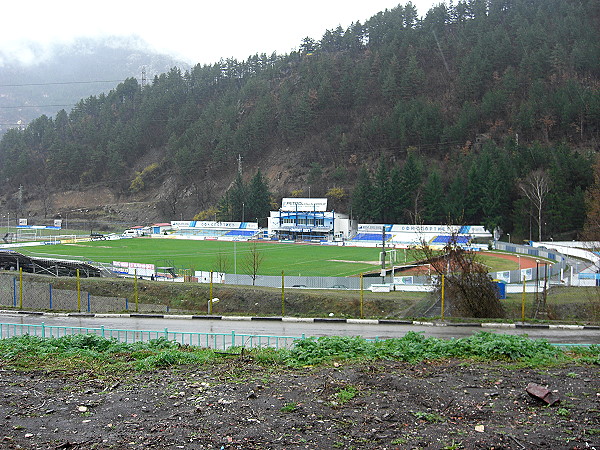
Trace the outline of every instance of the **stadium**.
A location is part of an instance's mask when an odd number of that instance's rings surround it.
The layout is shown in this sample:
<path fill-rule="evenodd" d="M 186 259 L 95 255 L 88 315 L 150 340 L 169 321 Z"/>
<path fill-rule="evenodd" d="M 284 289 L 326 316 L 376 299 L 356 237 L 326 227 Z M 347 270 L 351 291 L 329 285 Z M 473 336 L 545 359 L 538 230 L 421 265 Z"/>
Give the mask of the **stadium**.
<path fill-rule="evenodd" d="M 327 209 L 327 198 L 283 198 L 279 209 L 270 212 L 266 228 L 261 228 L 257 222 L 188 221 L 180 220 L 133 227 L 118 235 L 102 235 L 94 232 L 87 236 L 61 235 L 60 223 L 54 223 L 51 227 L 20 225 L 15 231 L 16 241 L 3 244 L 4 248 L 39 246 L 16 266 L 14 255 L 7 254 L 4 260 L 6 268 L 50 274 L 73 275 L 79 269 L 80 276 L 137 276 L 159 280 L 208 282 L 212 274 L 219 283 L 276 286 L 281 283 L 281 272 L 286 272 L 286 285 L 319 288 L 342 286 L 351 289 L 359 289 L 359 275 L 365 275 L 367 289 L 376 284 L 382 284 L 391 289 L 415 289 L 419 286 L 432 284 L 424 264 L 415 259 L 413 249 L 425 244 L 434 249 L 441 249 L 451 240 L 466 249 L 474 251 L 486 250 L 491 246 L 502 250 L 504 243 L 497 241 L 482 225 L 388 224 L 360 224 L 347 215 Z M 518 269 L 503 267 L 491 276 L 508 284 L 538 278 L 539 267 L 531 267 L 536 258 L 553 261 L 550 275 L 563 281 L 566 264 L 559 253 L 512 244 L 510 251 L 518 253 Z M 261 267 L 250 273 L 245 265 L 251 252 L 260 252 Z M 424 267 L 421 271 L 414 271 L 415 265 Z M 189 241 L 206 241 L 193 244 Z"/>

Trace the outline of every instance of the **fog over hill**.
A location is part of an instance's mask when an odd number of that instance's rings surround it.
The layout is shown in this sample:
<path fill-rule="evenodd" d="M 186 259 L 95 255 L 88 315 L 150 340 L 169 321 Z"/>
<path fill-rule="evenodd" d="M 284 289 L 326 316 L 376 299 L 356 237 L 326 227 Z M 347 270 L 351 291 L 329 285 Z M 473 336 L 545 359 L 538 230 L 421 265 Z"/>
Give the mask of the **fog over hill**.
<path fill-rule="evenodd" d="M 32 120 L 44 114 L 52 118 L 61 109 L 68 111 L 83 98 L 108 92 L 128 77 L 135 77 L 141 84 L 144 71 L 147 80 L 151 81 L 154 76 L 166 72 L 174 66 L 187 69 L 188 65 L 167 55 L 155 53 L 141 38 L 107 37 L 103 38 L 82 38 L 72 42 L 45 46 L 32 42 L 25 47 L 9 49 L 0 49 L 0 134 L 12 127 L 25 126 Z"/>

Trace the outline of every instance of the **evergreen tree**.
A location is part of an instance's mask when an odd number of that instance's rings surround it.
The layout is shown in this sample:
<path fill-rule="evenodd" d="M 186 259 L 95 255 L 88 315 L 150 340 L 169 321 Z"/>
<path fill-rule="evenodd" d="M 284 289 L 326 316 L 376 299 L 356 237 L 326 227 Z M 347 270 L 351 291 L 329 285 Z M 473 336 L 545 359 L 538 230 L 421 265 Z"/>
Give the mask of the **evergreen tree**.
<path fill-rule="evenodd" d="M 357 180 L 352 197 L 352 215 L 358 220 L 362 222 L 369 222 L 374 219 L 373 210 L 373 187 L 371 177 L 366 167 L 362 166 L 359 172 Z"/>
<path fill-rule="evenodd" d="M 390 191 L 389 202 L 390 207 L 389 210 L 390 217 L 389 221 L 392 223 L 402 223 L 404 219 L 403 216 L 403 209 L 401 204 L 401 200 L 403 195 L 402 186 L 402 174 L 399 168 L 394 164 L 390 173 L 390 180 L 389 193 Z"/>
<path fill-rule="evenodd" d="M 424 172 L 421 161 L 414 153 L 414 151 L 409 151 L 404 165 L 402 169 L 401 181 L 400 185 L 401 196 L 398 202 L 398 207 L 402 212 L 405 223 L 415 223 L 421 212 L 422 207 L 421 203 L 422 199 L 422 181 Z"/>
<path fill-rule="evenodd" d="M 434 169 L 429 172 L 428 178 L 423 190 L 423 209 L 422 218 L 425 224 L 444 224 L 447 222 L 444 209 L 444 191 L 440 175 L 438 169 Z"/>
<path fill-rule="evenodd" d="M 375 221 L 379 223 L 385 223 L 390 219 L 392 210 L 391 206 L 389 174 L 387 163 L 384 158 L 380 158 L 379 163 L 374 178 L 373 185 L 372 208 L 372 215 Z"/>
<path fill-rule="evenodd" d="M 243 180 L 240 172 L 238 171 L 233 185 L 230 189 L 230 203 L 232 216 L 232 220 L 237 221 L 245 221 L 246 217 L 247 189 L 246 185 Z"/>
<path fill-rule="evenodd" d="M 451 223 L 462 223 L 465 215 L 465 197 L 466 193 L 464 177 L 462 173 L 455 173 L 449 186 L 446 197 L 445 210 L 445 214 L 449 219 Z"/>
<path fill-rule="evenodd" d="M 246 219 L 249 221 L 264 219 L 268 217 L 271 207 L 271 194 L 269 191 L 267 180 L 262 175 L 261 171 L 259 169 L 247 187 L 247 192 Z"/>

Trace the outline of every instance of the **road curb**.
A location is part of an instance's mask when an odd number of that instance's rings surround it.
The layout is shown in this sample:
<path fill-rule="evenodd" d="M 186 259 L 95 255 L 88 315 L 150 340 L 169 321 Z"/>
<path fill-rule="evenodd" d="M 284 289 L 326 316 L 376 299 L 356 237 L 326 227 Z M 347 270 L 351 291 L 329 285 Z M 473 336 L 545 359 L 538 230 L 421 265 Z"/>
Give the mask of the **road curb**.
<path fill-rule="evenodd" d="M 67 317 L 98 318 L 153 318 L 166 319 L 242 321 L 273 321 L 295 323 L 293 322 L 332 323 L 365 324 L 374 325 L 408 325 L 432 327 L 466 327 L 497 328 L 527 328 L 576 331 L 585 330 L 600 330 L 600 325 L 556 324 L 525 323 L 519 322 L 512 323 L 500 322 L 496 323 L 492 322 L 477 323 L 461 322 L 455 322 L 414 321 L 397 319 L 370 319 L 323 317 L 319 318 L 310 318 L 278 316 L 237 316 L 164 314 L 142 313 L 126 313 L 122 314 L 112 313 L 92 313 L 82 312 L 60 313 L 37 311 L 22 311 L 0 310 L 0 315 L 21 315 Z"/>

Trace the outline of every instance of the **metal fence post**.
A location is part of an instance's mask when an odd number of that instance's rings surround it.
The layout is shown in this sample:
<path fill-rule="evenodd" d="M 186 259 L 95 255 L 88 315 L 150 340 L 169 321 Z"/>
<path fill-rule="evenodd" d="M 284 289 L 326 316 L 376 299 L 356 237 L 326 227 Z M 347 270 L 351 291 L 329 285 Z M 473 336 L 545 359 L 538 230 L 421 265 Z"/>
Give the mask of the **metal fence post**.
<path fill-rule="evenodd" d="M 363 281 L 363 273 L 361 273 L 360 276 L 360 318 L 363 319 L 364 317 L 364 313 L 363 309 L 364 305 L 364 300 Z"/>
<path fill-rule="evenodd" d="M 444 321 L 445 307 L 445 276 L 446 275 L 442 274 L 441 279 L 441 321 Z"/>
<path fill-rule="evenodd" d="M 77 294 L 77 306 L 78 312 L 81 312 L 81 300 L 80 281 L 80 274 L 79 269 L 76 269 L 76 274 Z"/>
<path fill-rule="evenodd" d="M 234 347 L 235 345 L 235 331 L 232 330 L 231 335 L 231 347 Z M 225 343 L 224 344 L 225 346 Z"/>
<path fill-rule="evenodd" d="M 527 277 L 523 276 L 523 289 L 522 293 L 521 310 L 521 321 L 524 322 L 525 320 L 525 304 L 526 284 L 526 278 Z"/>
<path fill-rule="evenodd" d="M 22 309 L 23 307 L 23 276 L 22 267 L 20 267 L 19 270 L 19 309 Z"/>
<path fill-rule="evenodd" d="M 89 291 L 87 294 L 87 312 L 91 312 L 91 300 L 90 296 L 91 298 Z"/>
<path fill-rule="evenodd" d="M 135 307 L 135 311 L 138 312 L 138 282 L 137 269 L 135 269 L 134 272 L 134 291 Z"/>
<path fill-rule="evenodd" d="M 15 277 L 13 277 L 13 307 L 17 308 L 16 307 L 17 303 L 17 293 L 16 282 L 17 278 Z"/>
<path fill-rule="evenodd" d="M 209 304 L 208 313 L 210 315 L 212 315 L 212 310 L 213 310 L 212 306 L 213 300 L 213 272 L 211 269 L 210 273 L 209 290 L 209 295 L 208 306 Z"/>
<path fill-rule="evenodd" d="M 285 280 L 284 276 L 284 272 L 282 269 L 281 276 L 281 310 L 281 314 L 283 318 L 285 315 L 285 295 L 284 280 Z"/>
<path fill-rule="evenodd" d="M 52 285 L 53 284 L 49 283 L 49 309 L 52 309 L 53 296 Z"/>

